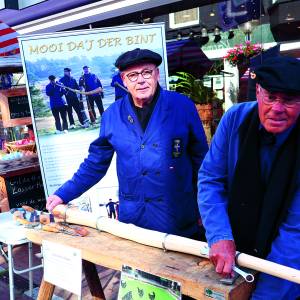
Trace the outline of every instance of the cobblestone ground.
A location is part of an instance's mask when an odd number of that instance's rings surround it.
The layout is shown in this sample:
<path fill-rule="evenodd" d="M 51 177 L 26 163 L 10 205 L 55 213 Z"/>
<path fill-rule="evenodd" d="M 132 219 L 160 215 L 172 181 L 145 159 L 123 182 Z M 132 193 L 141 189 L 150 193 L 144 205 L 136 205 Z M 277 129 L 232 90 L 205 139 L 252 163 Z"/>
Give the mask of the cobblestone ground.
<path fill-rule="evenodd" d="M 117 300 L 120 273 L 114 270 L 108 269 L 98 266 L 97 265 L 98 274 L 102 284 L 107 300 Z M 24 294 L 28 289 L 28 274 L 14 275 L 15 283 L 15 300 L 26 300 L 35 299 L 38 292 L 38 288 L 42 279 L 43 273 L 42 268 L 33 272 L 34 290 L 34 297 L 30 298 Z M 0 300 L 9 300 L 9 281 L 6 261 L 0 254 Z M 15 268 L 18 269 L 23 269 L 28 267 L 27 245 L 21 245 L 13 249 Z M 60 299 L 73 300 L 78 299 L 78 297 L 66 291 L 56 287 L 54 293 L 57 297 L 53 297 L 53 300 L 62 300 Z M 82 298 L 87 300 L 92 298 L 88 288 L 86 280 L 83 277 L 82 288 Z M 33 250 L 34 253 L 39 253 L 40 249 L 38 246 L 34 245 Z M 40 264 L 40 260 L 34 256 L 34 265 Z"/>

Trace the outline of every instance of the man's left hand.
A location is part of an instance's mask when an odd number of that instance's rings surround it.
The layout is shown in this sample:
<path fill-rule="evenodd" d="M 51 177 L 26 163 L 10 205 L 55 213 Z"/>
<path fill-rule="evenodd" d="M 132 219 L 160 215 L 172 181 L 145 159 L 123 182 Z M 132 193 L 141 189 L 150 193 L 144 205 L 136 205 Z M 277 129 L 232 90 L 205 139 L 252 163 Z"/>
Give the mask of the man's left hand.
<path fill-rule="evenodd" d="M 234 265 L 235 261 L 236 247 L 234 241 L 230 240 L 221 240 L 211 245 L 209 255 L 210 261 L 214 264 L 216 268 L 216 272 L 218 273 L 224 277 L 233 276 L 233 272 L 232 268 Z"/>

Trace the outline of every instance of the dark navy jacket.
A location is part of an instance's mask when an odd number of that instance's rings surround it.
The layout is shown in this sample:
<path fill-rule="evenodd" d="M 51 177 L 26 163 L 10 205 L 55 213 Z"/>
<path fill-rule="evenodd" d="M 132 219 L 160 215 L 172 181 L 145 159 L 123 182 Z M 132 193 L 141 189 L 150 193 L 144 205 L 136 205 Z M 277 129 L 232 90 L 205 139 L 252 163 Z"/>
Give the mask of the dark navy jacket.
<path fill-rule="evenodd" d="M 123 82 L 121 78 L 120 73 L 119 73 L 115 75 L 114 75 L 112 79 L 111 86 L 115 88 L 115 98 L 116 100 L 123 97 L 123 96 L 127 95 L 127 92 L 121 88 L 117 86 L 115 86 L 115 83 L 119 83 L 122 86 L 124 86 Z"/>
<path fill-rule="evenodd" d="M 46 93 L 48 97 L 49 95 L 50 101 L 50 105 L 51 109 L 56 108 L 62 107 L 66 105 L 66 101 L 65 100 L 62 96 L 64 95 L 63 88 L 57 86 L 51 83 L 49 83 L 46 87 Z"/>
<path fill-rule="evenodd" d="M 84 87 L 86 92 L 89 91 L 91 91 L 95 89 L 101 87 L 102 89 L 102 85 L 100 80 L 95 74 L 91 73 L 88 73 L 90 74 L 84 74 L 80 77 L 79 82 L 79 86 L 83 86 Z M 98 92 L 97 94 L 99 94 Z"/>
<path fill-rule="evenodd" d="M 113 103 L 102 115 L 100 135 L 90 146 L 89 154 L 73 177 L 54 193 L 66 203 L 78 197 L 101 179 L 105 174 L 109 166 L 114 152 L 117 154 L 117 171 L 119 183 L 119 220 L 153 230 L 185 236 L 190 236 L 197 232 L 199 215 L 197 208 L 195 177 L 208 148 L 203 127 L 194 105 L 191 100 L 184 96 L 174 92 L 161 90 L 155 108 L 144 133 L 127 96 Z"/>
<path fill-rule="evenodd" d="M 60 82 L 65 86 L 74 89 L 79 90 L 79 87 L 77 82 L 75 78 L 73 77 L 68 76 L 64 76 L 58 81 Z M 72 99 L 78 99 L 77 94 L 74 92 L 70 91 L 66 89 L 64 89 L 64 93 L 67 99 L 69 98 Z"/>

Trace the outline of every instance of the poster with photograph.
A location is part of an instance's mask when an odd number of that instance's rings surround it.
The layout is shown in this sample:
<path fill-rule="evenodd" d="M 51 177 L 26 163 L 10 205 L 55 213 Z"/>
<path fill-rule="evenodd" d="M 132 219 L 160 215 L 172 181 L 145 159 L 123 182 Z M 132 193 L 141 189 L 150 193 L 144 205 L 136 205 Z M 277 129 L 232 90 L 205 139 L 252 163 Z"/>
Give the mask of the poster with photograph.
<path fill-rule="evenodd" d="M 26 78 L 27 89 L 32 116 L 46 197 L 50 195 L 75 173 L 83 159 L 87 156 L 90 143 L 98 137 L 101 125 L 101 115 L 105 109 L 115 101 L 115 89 L 114 82 L 118 72 L 114 64 L 118 56 L 125 52 L 136 48 L 149 49 L 159 53 L 163 58 L 163 62 L 160 67 L 160 85 L 165 89 L 167 85 L 167 74 L 165 36 L 164 24 L 140 24 L 100 29 L 27 36 L 20 37 L 19 41 L 23 65 Z M 81 198 L 94 212 L 102 209 L 106 215 L 105 205 L 111 198 L 113 202 L 118 202 L 118 182 L 116 172 L 116 158 L 114 157 L 111 165 L 106 175 L 99 183 L 84 194 Z M 91 90 L 96 92 L 90 96 L 85 94 Z M 81 90 L 79 93 L 73 90 Z"/>
<path fill-rule="evenodd" d="M 175 281 L 154 275 L 141 270 L 135 269 L 129 266 L 124 265 L 122 268 L 118 297 L 118 300 L 131 300 L 135 299 L 146 300 L 154 300 L 158 299 L 169 300 L 181 300 L 181 287 L 180 283 Z"/>

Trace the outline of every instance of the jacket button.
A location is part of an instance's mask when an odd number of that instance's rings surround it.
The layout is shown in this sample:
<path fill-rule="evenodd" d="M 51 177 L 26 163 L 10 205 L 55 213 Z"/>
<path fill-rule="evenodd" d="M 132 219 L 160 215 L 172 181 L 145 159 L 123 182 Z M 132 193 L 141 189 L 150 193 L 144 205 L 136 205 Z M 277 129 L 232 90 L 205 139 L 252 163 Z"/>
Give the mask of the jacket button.
<path fill-rule="evenodd" d="M 141 175 L 146 176 L 147 175 L 147 171 L 145 171 L 141 173 L 143 174 Z"/>
<path fill-rule="evenodd" d="M 145 145 L 143 143 L 141 146 L 141 149 L 144 149 L 145 147 Z"/>
<path fill-rule="evenodd" d="M 253 252 L 258 253 L 258 250 L 256 248 L 252 250 L 255 251 Z"/>

